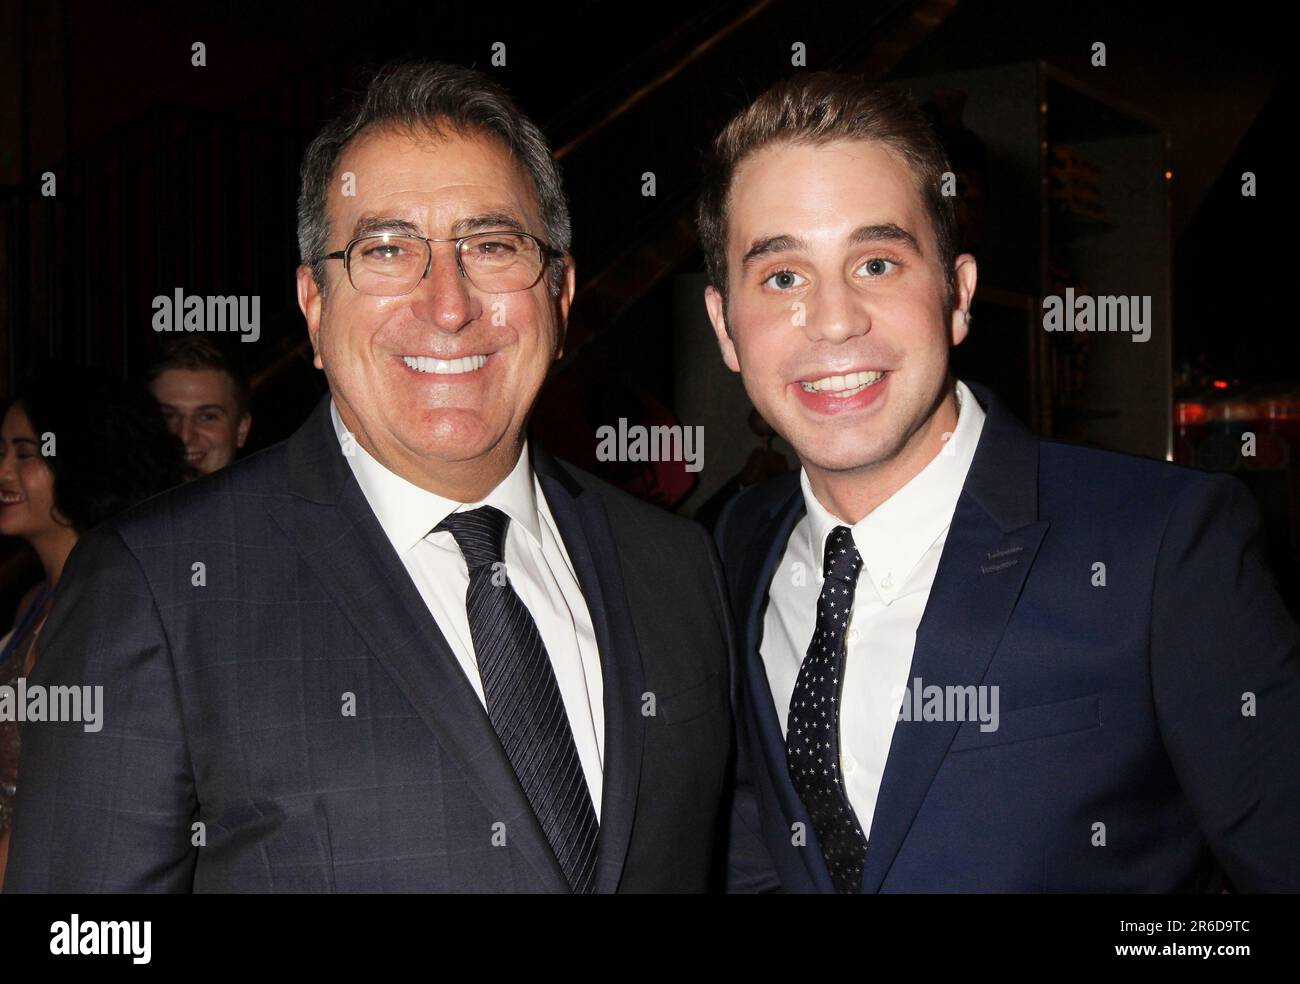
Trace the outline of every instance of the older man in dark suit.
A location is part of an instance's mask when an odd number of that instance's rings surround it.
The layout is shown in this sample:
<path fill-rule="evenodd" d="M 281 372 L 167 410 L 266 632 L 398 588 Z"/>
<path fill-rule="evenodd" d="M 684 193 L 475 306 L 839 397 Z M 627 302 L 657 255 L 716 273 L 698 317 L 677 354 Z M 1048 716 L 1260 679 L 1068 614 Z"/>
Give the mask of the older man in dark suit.
<path fill-rule="evenodd" d="M 299 212 L 298 297 L 331 392 L 291 440 L 148 504 L 85 538 L 72 557 L 45 633 L 35 684 L 103 684 L 104 729 L 91 734 L 75 723 L 26 725 L 7 891 L 700 891 L 707 885 L 729 751 L 729 621 L 719 571 L 704 531 L 559 464 L 526 438 L 525 423 L 548 368 L 559 355 L 574 284 L 567 211 L 557 169 L 541 135 L 495 84 L 471 70 L 412 64 L 379 73 L 358 107 L 325 128 L 305 154 Z"/>

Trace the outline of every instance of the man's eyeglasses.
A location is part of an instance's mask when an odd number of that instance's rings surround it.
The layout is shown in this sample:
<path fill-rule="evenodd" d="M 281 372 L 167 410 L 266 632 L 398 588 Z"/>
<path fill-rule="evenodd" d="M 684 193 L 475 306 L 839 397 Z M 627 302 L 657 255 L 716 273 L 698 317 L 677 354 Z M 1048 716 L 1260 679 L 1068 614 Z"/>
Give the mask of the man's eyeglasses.
<path fill-rule="evenodd" d="M 352 286 L 361 293 L 374 296 L 399 296 L 412 292 L 431 269 L 433 243 L 454 243 L 459 271 L 475 288 L 486 293 L 507 293 L 529 289 L 539 281 L 549 258 L 564 255 L 528 233 L 502 231 L 481 233 L 455 238 L 426 238 L 402 234 L 379 234 L 355 238 L 342 250 L 326 254 L 322 259 L 343 259 Z"/>

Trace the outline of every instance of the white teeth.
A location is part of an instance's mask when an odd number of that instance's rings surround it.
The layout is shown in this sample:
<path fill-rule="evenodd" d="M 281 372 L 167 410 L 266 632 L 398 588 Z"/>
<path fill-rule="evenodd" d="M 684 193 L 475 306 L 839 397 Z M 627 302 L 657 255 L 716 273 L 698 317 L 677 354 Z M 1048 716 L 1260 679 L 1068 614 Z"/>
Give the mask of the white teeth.
<path fill-rule="evenodd" d="M 810 382 L 800 382 L 805 392 L 824 392 L 828 395 L 839 398 L 849 397 L 878 382 L 886 376 L 884 371 L 863 371 L 844 375 L 833 375 Z"/>
<path fill-rule="evenodd" d="M 438 374 L 455 374 L 475 371 L 486 365 L 487 355 L 475 355 L 453 360 L 443 360 L 425 356 L 406 356 L 402 359 L 408 367 L 418 372 Z"/>
<path fill-rule="evenodd" d="M 0 492 L 0 502 L 7 504 L 12 504 L 22 501 L 22 497 L 19 493 L 5 492 Z"/>

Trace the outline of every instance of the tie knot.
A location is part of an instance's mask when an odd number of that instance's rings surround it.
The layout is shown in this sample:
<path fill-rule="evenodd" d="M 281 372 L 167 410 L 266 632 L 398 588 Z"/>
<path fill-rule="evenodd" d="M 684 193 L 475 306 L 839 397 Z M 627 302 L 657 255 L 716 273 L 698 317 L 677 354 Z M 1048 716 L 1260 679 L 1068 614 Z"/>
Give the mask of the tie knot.
<path fill-rule="evenodd" d="M 836 526 L 827 539 L 825 545 L 823 579 L 834 578 L 854 587 L 863 563 L 852 537 L 851 530 L 845 526 Z"/>
<path fill-rule="evenodd" d="M 492 506 L 485 506 L 472 510 L 452 513 L 435 527 L 435 531 L 445 531 L 451 533 L 462 553 L 471 572 L 479 568 L 503 561 L 506 532 L 510 521 L 509 516 Z"/>

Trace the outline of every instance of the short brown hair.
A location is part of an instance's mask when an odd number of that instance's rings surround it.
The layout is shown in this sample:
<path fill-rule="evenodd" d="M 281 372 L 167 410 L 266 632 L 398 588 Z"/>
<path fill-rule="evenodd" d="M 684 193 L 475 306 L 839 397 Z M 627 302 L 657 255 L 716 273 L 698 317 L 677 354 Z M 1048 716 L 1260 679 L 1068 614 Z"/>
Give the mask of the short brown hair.
<path fill-rule="evenodd" d="M 697 212 L 698 230 L 710 283 L 727 296 L 726 240 L 729 196 L 736 169 L 749 156 L 767 146 L 781 142 L 822 144 L 838 140 L 878 141 L 902 157 L 911 170 L 932 223 L 947 290 L 947 305 L 951 307 L 955 297 L 954 268 L 958 231 L 954 200 L 942 193 L 942 175 L 951 170 L 942 145 L 926 117 L 907 91 L 895 85 L 876 85 L 854 75 L 828 72 L 802 73 L 774 85 L 733 118 L 714 141 L 706 162 L 705 181 Z"/>
<path fill-rule="evenodd" d="M 166 339 L 148 370 L 147 380 L 150 385 L 164 372 L 170 370 L 187 370 L 191 371 L 214 370 L 224 373 L 233 380 L 239 417 L 249 411 L 251 400 L 251 388 L 247 378 L 237 360 L 229 356 L 209 339 L 196 335 L 182 335 Z"/>

